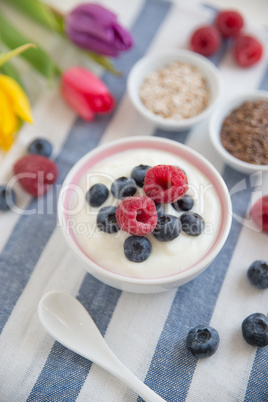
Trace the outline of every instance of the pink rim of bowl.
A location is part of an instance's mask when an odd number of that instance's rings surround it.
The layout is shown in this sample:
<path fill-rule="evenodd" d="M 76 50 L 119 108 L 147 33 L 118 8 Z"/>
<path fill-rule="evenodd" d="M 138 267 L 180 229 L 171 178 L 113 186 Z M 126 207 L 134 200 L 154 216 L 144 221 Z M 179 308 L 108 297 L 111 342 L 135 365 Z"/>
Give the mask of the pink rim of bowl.
<path fill-rule="evenodd" d="M 184 145 L 171 140 L 152 137 L 132 137 L 125 139 L 117 140 L 96 148 L 87 154 L 76 163 L 67 175 L 62 187 L 59 198 L 58 207 L 58 217 L 62 231 L 69 247 L 92 275 L 103 282 L 119 289 L 140 293 L 144 293 L 157 292 L 177 287 L 187 282 L 195 277 L 203 271 L 213 260 L 217 255 L 223 246 L 226 240 L 230 230 L 232 218 L 232 211 L 231 202 L 228 190 L 225 183 L 220 175 L 214 167 L 201 155 L 195 151 Z M 193 164 L 197 167 L 206 175 L 213 185 L 219 196 L 221 208 L 221 223 L 219 231 L 214 243 L 207 253 L 198 261 L 193 265 L 182 271 L 165 277 L 145 279 L 128 277 L 110 271 L 106 268 L 102 267 L 88 257 L 78 244 L 72 231 L 68 226 L 68 222 L 69 216 L 68 211 L 73 192 L 73 186 L 79 183 L 83 175 L 96 164 L 102 160 L 113 155 L 131 149 L 154 149 L 169 152 L 179 157 L 185 158 L 189 162 Z"/>

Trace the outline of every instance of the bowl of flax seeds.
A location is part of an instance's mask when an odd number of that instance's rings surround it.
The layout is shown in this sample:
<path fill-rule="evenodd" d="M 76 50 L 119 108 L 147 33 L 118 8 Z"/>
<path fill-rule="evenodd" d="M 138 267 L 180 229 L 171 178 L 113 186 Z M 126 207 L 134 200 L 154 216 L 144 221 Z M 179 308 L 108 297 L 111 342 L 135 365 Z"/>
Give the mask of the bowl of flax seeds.
<path fill-rule="evenodd" d="M 225 162 L 232 167 L 240 172 L 249 174 L 260 171 L 268 172 L 268 91 L 263 91 L 258 90 L 248 93 L 242 94 L 228 100 L 217 109 L 211 117 L 209 127 L 211 141 L 213 145 Z"/>
<path fill-rule="evenodd" d="M 128 76 L 127 85 L 128 94 L 133 106 L 146 120 L 150 122 L 156 127 L 171 131 L 180 131 L 195 125 L 209 116 L 220 98 L 223 88 L 223 81 L 220 73 L 217 67 L 208 59 L 192 51 L 180 49 L 171 49 L 146 56 L 138 61 L 132 68 Z"/>

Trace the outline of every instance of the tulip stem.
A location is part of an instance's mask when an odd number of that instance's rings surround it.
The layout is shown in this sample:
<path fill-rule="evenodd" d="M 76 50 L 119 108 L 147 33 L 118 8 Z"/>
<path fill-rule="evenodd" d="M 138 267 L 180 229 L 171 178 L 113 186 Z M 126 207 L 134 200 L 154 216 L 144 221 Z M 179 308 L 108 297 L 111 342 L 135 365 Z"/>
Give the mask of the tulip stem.
<path fill-rule="evenodd" d="M 89 51 L 85 53 L 94 61 L 103 67 L 114 75 L 118 77 L 120 77 L 124 74 L 122 72 L 116 69 L 112 63 L 109 58 L 105 57 L 93 52 L 89 52 Z"/>
<path fill-rule="evenodd" d="M 0 67 L 12 58 L 22 53 L 26 50 L 30 48 L 36 48 L 36 45 L 32 43 L 29 43 L 22 45 L 8 52 L 0 54 Z"/>
<path fill-rule="evenodd" d="M 65 33 L 64 28 L 65 14 L 53 6 L 49 5 L 47 5 L 48 8 L 54 16 L 57 21 L 58 27 L 57 31 L 62 35 Z"/>

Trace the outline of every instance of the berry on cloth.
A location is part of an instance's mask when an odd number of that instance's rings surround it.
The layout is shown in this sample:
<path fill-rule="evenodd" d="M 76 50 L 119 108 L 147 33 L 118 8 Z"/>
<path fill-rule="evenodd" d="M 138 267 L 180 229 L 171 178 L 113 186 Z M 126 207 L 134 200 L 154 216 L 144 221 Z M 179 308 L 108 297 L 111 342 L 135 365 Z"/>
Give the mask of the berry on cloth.
<path fill-rule="evenodd" d="M 205 226 L 205 223 L 202 217 L 198 214 L 194 212 L 185 212 L 180 217 L 182 225 L 182 230 L 187 234 L 191 236 L 196 236 L 200 235 L 203 231 Z"/>
<path fill-rule="evenodd" d="M 206 25 L 208 26 L 203 26 L 195 30 L 192 35 L 190 39 L 190 46 L 193 51 L 198 53 L 204 56 L 210 56 L 214 54 L 219 48 L 221 43 L 221 38 L 219 32 L 216 27 L 210 25 Z"/>
<path fill-rule="evenodd" d="M 193 208 L 194 203 L 193 199 L 188 195 L 186 193 L 183 197 L 176 201 L 177 202 L 172 203 L 173 208 L 177 211 L 188 211 Z"/>
<path fill-rule="evenodd" d="M 206 358 L 212 356 L 216 351 L 218 347 L 220 338 L 217 330 L 209 326 L 198 325 L 190 330 L 187 337 L 186 342 L 187 347 L 192 353 L 196 358 Z"/>
<path fill-rule="evenodd" d="M 51 156 L 53 148 L 51 143 L 47 140 L 42 138 L 36 138 L 28 147 L 28 152 L 31 154 L 35 154 L 42 155 L 49 158 Z"/>
<path fill-rule="evenodd" d="M 251 210 L 251 217 L 255 223 L 258 227 L 260 229 L 264 232 L 268 232 L 268 195 L 259 199 L 253 206 Z"/>
<path fill-rule="evenodd" d="M 56 164 L 51 160 L 44 156 L 40 155 L 33 154 L 29 154 L 21 158 L 15 163 L 14 168 L 14 173 L 17 177 L 18 181 L 25 191 L 31 194 L 32 196 L 37 197 L 43 196 L 48 190 L 50 185 L 52 185 L 57 179 L 58 173 L 58 169 Z"/>
<path fill-rule="evenodd" d="M 250 35 L 240 34 L 235 40 L 233 49 L 234 55 L 235 60 L 239 66 L 244 67 L 249 67 L 257 63 L 261 59 L 263 52 L 263 47 L 261 43 L 260 43 L 258 39 Z"/>
<path fill-rule="evenodd" d="M 161 216 L 158 220 L 157 224 L 153 232 L 153 234 L 157 240 L 164 242 L 170 241 L 178 237 L 181 231 L 181 222 L 179 218 L 173 215 L 166 214 L 166 215 Z"/>
<path fill-rule="evenodd" d="M 266 261 L 257 260 L 252 263 L 249 267 L 247 273 L 248 278 L 251 284 L 256 287 L 260 289 L 263 289 L 268 288 L 268 262 Z"/>
<path fill-rule="evenodd" d="M 117 222 L 116 215 L 116 207 L 112 206 L 105 206 L 100 209 L 97 216 L 97 225 L 99 229 L 100 230 L 110 234 L 118 232 L 120 228 Z"/>
<path fill-rule="evenodd" d="M 264 347 L 268 345 L 268 318 L 264 314 L 258 313 L 254 313 L 245 318 L 242 324 L 242 334 L 244 338 L 247 343 L 253 346 L 260 347 Z"/>
<path fill-rule="evenodd" d="M 157 223 L 157 218 L 158 220 L 155 204 L 149 197 L 143 196 L 137 196 L 135 197 L 128 197 L 121 201 L 117 208 L 116 213 L 117 222 L 121 229 L 133 235 L 139 236 L 143 236 L 153 231 Z"/>
<path fill-rule="evenodd" d="M 141 164 L 141 165 L 134 167 L 131 172 L 131 176 L 136 182 L 136 183 L 139 187 L 143 187 L 145 175 L 146 171 L 152 167 L 150 166 Z"/>
<path fill-rule="evenodd" d="M 90 206 L 91 205 L 93 207 L 98 207 L 104 203 L 107 199 L 109 194 L 109 190 L 108 189 L 104 184 L 100 183 L 97 183 L 90 187 L 86 194 L 86 199 Z"/>
<path fill-rule="evenodd" d="M 187 178 L 185 174 L 182 170 L 177 167 L 169 165 L 157 165 L 148 170 L 145 175 L 144 184 L 143 189 L 147 196 L 151 198 L 154 202 L 159 203 L 173 203 L 184 195 L 188 189 L 188 182 Z"/>
<path fill-rule="evenodd" d="M 123 199 L 123 198 L 132 196 L 136 193 L 137 189 L 137 185 L 134 179 L 130 177 L 124 177 L 124 176 L 117 179 L 112 183 L 111 187 L 111 191 L 114 197 L 119 199 Z"/>
<path fill-rule="evenodd" d="M 134 262 L 142 262 L 146 260 L 149 256 L 151 252 L 152 248 L 151 242 L 145 237 L 141 236 L 136 236 L 134 235 L 127 238 L 124 243 L 124 252 L 127 259 Z"/>
<path fill-rule="evenodd" d="M 239 12 L 232 10 L 227 10 L 219 12 L 216 18 L 216 25 L 219 31 L 224 38 L 233 37 L 239 33 L 244 24 L 244 20 L 242 16 Z"/>
<path fill-rule="evenodd" d="M 12 208 L 12 206 L 14 206 L 16 202 L 16 197 L 15 193 L 13 189 L 5 185 L 1 185 L 0 188 L 0 210 L 2 211 L 6 211 Z"/>

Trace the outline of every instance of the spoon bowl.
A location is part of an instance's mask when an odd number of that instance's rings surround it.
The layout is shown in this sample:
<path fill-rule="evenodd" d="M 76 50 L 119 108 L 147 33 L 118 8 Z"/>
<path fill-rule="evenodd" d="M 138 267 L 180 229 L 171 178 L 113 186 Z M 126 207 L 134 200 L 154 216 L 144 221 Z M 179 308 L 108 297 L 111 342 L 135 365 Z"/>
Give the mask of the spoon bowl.
<path fill-rule="evenodd" d="M 82 304 L 75 298 L 62 292 L 56 291 L 52 291 L 45 294 L 41 299 L 38 306 L 38 313 L 40 321 L 43 326 L 51 336 L 67 348 L 92 361 L 111 373 L 135 391 L 148 402 L 165 402 L 163 399 L 149 388 L 118 360 L 106 343 L 93 320 Z"/>

